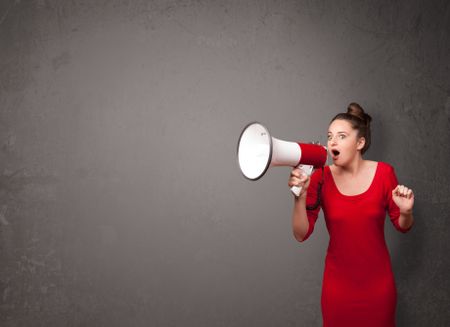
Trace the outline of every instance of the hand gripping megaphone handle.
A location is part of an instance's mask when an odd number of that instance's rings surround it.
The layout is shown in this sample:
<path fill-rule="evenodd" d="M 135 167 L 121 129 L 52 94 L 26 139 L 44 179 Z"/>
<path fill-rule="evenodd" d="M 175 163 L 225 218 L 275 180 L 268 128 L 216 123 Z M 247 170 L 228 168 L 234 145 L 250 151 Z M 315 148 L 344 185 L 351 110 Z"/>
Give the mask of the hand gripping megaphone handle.
<path fill-rule="evenodd" d="M 300 164 L 295 168 L 300 168 L 303 172 L 309 176 L 311 176 L 312 172 L 314 167 L 311 165 L 306 165 Z M 291 188 L 291 192 L 297 197 L 299 196 L 301 191 L 302 187 L 296 186 L 292 186 Z"/>

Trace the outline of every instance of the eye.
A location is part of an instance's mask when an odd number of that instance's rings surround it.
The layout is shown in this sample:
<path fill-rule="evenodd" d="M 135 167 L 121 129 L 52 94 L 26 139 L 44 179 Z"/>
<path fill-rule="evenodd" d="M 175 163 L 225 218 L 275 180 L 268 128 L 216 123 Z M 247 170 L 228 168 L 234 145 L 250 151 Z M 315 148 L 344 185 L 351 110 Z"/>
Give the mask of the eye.
<path fill-rule="evenodd" d="M 346 136 L 344 134 L 340 134 L 339 137 L 342 141 L 343 138 L 344 140 Z"/>

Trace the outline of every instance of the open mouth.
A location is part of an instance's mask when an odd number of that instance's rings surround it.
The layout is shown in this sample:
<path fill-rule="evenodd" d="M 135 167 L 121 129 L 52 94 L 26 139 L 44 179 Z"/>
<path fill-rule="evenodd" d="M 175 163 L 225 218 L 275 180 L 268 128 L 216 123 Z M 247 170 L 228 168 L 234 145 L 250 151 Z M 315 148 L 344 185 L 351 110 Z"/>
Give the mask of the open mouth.
<path fill-rule="evenodd" d="M 337 150 L 333 150 L 331 151 L 334 156 L 335 157 L 339 156 L 340 152 Z"/>

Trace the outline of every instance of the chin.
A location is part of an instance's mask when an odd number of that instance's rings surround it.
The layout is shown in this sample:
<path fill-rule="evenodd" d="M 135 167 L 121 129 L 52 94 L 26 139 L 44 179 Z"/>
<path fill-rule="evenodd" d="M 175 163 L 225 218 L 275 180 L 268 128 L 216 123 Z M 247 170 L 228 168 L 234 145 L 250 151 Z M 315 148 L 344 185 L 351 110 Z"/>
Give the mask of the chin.
<path fill-rule="evenodd" d="M 336 166 L 342 167 L 347 165 L 349 163 L 345 161 L 344 162 L 341 158 L 341 160 L 337 161 L 339 162 L 335 161 L 332 163 Z"/>

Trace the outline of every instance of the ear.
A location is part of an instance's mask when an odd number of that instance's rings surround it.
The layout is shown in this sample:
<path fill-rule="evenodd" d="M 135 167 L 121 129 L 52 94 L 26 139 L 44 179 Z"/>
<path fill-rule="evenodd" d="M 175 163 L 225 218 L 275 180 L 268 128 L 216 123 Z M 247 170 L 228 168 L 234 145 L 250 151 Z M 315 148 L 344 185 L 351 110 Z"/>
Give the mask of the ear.
<path fill-rule="evenodd" d="M 364 137 L 360 137 L 358 141 L 357 142 L 357 150 L 362 150 L 364 148 L 365 144 L 365 139 Z"/>

